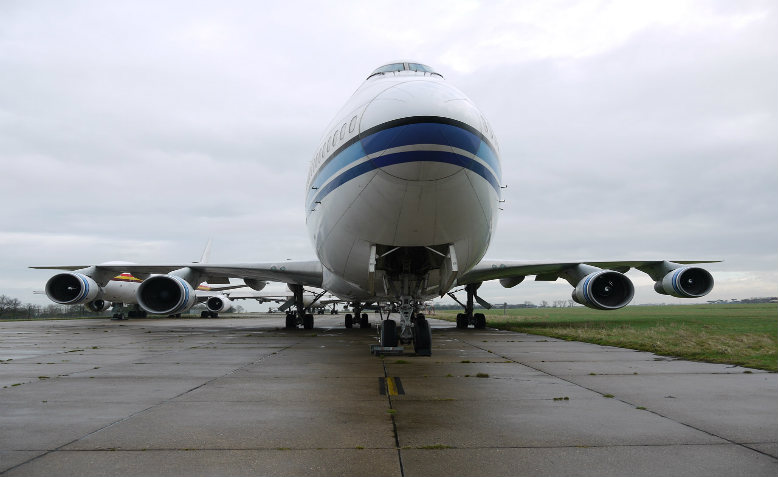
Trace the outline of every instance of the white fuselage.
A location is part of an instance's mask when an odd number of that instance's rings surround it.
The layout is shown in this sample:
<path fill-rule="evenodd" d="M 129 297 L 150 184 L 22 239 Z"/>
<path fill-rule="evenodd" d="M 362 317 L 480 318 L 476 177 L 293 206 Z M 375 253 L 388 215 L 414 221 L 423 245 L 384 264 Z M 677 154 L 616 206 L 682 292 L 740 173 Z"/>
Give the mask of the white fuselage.
<path fill-rule="evenodd" d="M 329 126 L 311 164 L 306 191 L 306 223 L 318 257 L 323 265 L 323 287 L 339 296 L 360 299 L 392 297 L 409 294 L 417 298 L 431 297 L 438 292 L 439 273 L 434 262 L 453 245 L 460 275 L 482 260 L 494 231 L 500 197 L 501 171 L 496 140 L 485 118 L 464 94 L 437 75 L 412 71 L 403 71 L 369 77 L 356 91 Z M 368 273 L 372 250 L 380 257 L 375 277 Z"/>

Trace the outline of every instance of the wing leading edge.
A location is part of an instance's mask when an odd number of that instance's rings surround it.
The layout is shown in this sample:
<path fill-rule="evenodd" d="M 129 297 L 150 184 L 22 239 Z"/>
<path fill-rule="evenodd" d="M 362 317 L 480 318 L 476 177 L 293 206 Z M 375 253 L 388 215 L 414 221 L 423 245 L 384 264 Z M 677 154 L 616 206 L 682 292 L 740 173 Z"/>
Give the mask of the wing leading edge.
<path fill-rule="evenodd" d="M 100 282 L 100 277 L 110 277 L 120 273 L 130 273 L 139 278 L 154 274 L 164 274 L 183 269 L 189 269 L 199 274 L 201 279 L 210 283 L 219 283 L 226 278 L 237 278 L 247 280 L 267 280 L 314 287 L 321 287 L 322 281 L 322 267 L 320 261 L 292 261 L 257 263 L 233 263 L 229 264 L 189 263 L 149 265 L 145 264 L 109 263 L 90 266 L 77 265 L 71 266 L 35 266 L 29 268 L 75 271 L 83 271 Z"/>
<path fill-rule="evenodd" d="M 459 285 L 463 285 L 498 279 L 514 280 L 532 275 L 536 276 L 536 281 L 554 281 L 564 276 L 565 272 L 580 265 L 587 265 L 599 268 L 613 270 L 625 274 L 629 269 L 634 268 L 649 274 L 656 282 L 662 278 L 661 273 L 665 268 L 672 268 L 674 264 L 680 266 L 692 264 L 711 263 L 719 263 L 719 260 L 671 261 L 656 260 L 646 261 L 590 261 L 568 262 L 521 261 L 509 260 L 484 260 L 456 280 Z"/>

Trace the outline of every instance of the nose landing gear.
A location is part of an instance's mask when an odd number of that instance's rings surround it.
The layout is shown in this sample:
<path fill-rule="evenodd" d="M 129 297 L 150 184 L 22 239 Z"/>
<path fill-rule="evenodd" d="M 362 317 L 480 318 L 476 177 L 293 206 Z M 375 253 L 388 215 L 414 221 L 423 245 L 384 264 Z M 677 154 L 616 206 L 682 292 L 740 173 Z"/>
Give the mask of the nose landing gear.
<path fill-rule="evenodd" d="M 430 326 L 424 315 L 416 312 L 417 307 L 410 297 L 402 297 L 399 309 L 400 318 L 399 331 L 397 322 L 388 318 L 382 319 L 379 329 L 379 338 L 380 348 L 373 348 L 373 353 L 400 352 L 404 351 L 398 345 L 413 343 L 415 353 L 419 356 L 431 356 L 431 335 Z"/>

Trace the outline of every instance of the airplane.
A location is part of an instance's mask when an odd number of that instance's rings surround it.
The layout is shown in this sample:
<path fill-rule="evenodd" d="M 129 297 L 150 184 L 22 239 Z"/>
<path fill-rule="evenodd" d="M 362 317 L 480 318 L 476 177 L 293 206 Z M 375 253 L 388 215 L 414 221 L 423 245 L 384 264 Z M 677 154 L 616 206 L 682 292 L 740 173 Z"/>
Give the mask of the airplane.
<path fill-rule="evenodd" d="M 193 287 L 199 282 L 241 278 L 251 288 L 266 281 L 285 282 L 294 295 L 296 311 L 287 327 L 313 328 L 313 318 L 303 304 L 303 287 L 319 287 L 352 304 L 357 317 L 367 304 L 389 303 L 398 310 L 399 325 L 390 315 L 382 316 L 379 328 L 380 346 L 389 347 L 412 343 L 417 355 L 430 356 L 432 344 L 430 326 L 419 307 L 427 300 L 463 286 L 466 296 L 464 311 L 457 316 L 457 328 L 485 328 L 484 314 L 474 312 L 474 302 L 488 304 L 476 294 L 483 281 L 497 280 L 505 288 L 515 287 L 529 275 L 540 281 L 566 280 L 573 287 L 572 298 L 579 304 L 606 311 L 625 307 L 634 296 L 634 284 L 623 274 L 633 267 L 651 276 L 657 293 L 692 299 L 706 295 L 713 288 L 713 277 L 707 270 L 689 265 L 714 261 L 598 261 L 563 262 L 491 260 L 483 259 L 495 230 L 502 194 L 501 163 L 497 138 L 487 119 L 466 95 L 428 65 L 406 60 L 384 64 L 369 75 L 328 125 L 311 161 L 306 182 L 305 211 L 306 225 L 317 259 L 306 261 L 143 265 L 108 264 L 37 268 L 67 270 L 50 278 L 45 289 L 50 299 L 61 304 L 87 303 L 99 298 L 108 280 L 118 272 L 128 272 L 143 280 L 137 290 L 137 303 L 149 313 L 174 314 L 188 309 L 197 302 Z"/>
<path fill-rule="evenodd" d="M 148 313 L 138 304 L 137 291 L 143 280 L 125 272 L 111 278 L 108 282 L 101 286 L 100 295 L 95 299 L 84 303 L 87 310 L 98 313 L 112 308 L 113 313 L 112 320 L 125 320 L 125 312 L 127 318 L 146 318 Z M 204 302 L 206 309 L 200 313 L 202 318 L 218 318 L 218 313 L 229 311 L 232 307 L 229 290 L 245 288 L 245 284 L 232 285 L 227 281 L 221 280 L 224 286 L 214 287 L 206 282 L 201 283 L 194 289 L 198 304 Z M 198 263 L 208 263 L 212 241 L 209 239 Z M 44 292 L 37 291 L 34 293 L 46 293 L 49 297 L 54 290 L 49 290 L 49 285 L 53 286 L 57 283 L 49 281 Z M 131 262 L 107 262 L 111 265 L 131 265 Z M 267 282 L 258 282 L 254 285 L 263 289 Z M 180 312 L 172 315 L 180 318 Z"/>
<path fill-rule="evenodd" d="M 147 311 L 140 307 L 137 301 L 137 289 L 143 281 L 129 273 L 122 273 L 110 279 L 101 289 L 100 297 L 85 303 L 87 310 L 98 313 L 109 309 L 113 311 L 112 319 L 119 320 L 125 319 L 125 311 L 127 318 L 147 318 Z M 204 281 L 195 288 L 198 303 L 205 303 L 206 310 L 200 313 L 203 318 L 218 318 L 218 312 L 228 312 L 232 307 L 232 302 L 229 290 L 236 288 L 245 288 L 243 284 L 220 287 L 213 287 Z M 277 301 L 279 300 L 267 299 L 263 301 Z M 50 293 L 46 291 L 37 293 Z M 180 316 L 180 312 L 174 316 Z"/>
<path fill-rule="evenodd" d="M 252 299 L 262 303 L 270 302 L 281 303 L 277 310 L 280 311 L 287 311 L 287 321 L 294 321 L 296 314 L 288 310 L 296 304 L 296 299 L 294 293 L 290 294 L 268 293 L 244 289 L 247 287 L 240 287 L 230 291 L 224 292 L 225 297 L 230 300 L 235 300 Z M 314 310 L 323 315 L 328 305 L 335 305 L 344 301 L 331 295 L 324 297 L 327 291 L 305 290 L 303 294 L 303 303 L 305 310 Z M 333 315 L 336 307 L 333 306 Z M 288 327 L 293 327 L 293 323 Z M 362 327 L 368 327 L 366 324 Z"/>

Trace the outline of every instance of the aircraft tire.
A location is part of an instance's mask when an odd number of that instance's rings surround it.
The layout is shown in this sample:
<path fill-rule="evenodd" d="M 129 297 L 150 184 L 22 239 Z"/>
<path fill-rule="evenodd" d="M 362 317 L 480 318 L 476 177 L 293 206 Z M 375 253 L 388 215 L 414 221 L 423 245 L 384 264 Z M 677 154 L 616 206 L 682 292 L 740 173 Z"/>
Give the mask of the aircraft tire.
<path fill-rule="evenodd" d="M 466 329 L 468 326 L 468 321 L 466 315 L 462 313 L 458 313 L 457 316 L 456 321 L 456 325 L 458 329 Z"/>
<path fill-rule="evenodd" d="M 313 314 L 305 314 L 303 317 L 303 325 L 304 329 L 313 329 L 314 325 L 314 318 Z"/>
<path fill-rule="evenodd" d="M 351 314 L 346 314 L 345 317 L 345 327 L 350 329 L 351 328 L 353 327 L 353 319 Z"/>
<path fill-rule="evenodd" d="M 381 324 L 380 343 L 382 347 L 396 347 L 398 343 L 398 338 L 396 332 L 396 322 L 393 320 L 383 320 Z"/>
<path fill-rule="evenodd" d="M 295 318 L 291 314 L 287 314 L 286 317 L 285 323 L 285 327 L 288 329 L 292 329 L 296 328 Z"/>
<path fill-rule="evenodd" d="M 422 356 L 431 356 L 431 334 L 429 322 L 422 315 L 417 318 L 414 329 L 414 349 L 417 355 Z"/>
<path fill-rule="evenodd" d="M 485 317 L 484 314 L 480 313 L 476 313 L 474 316 L 475 322 L 475 328 L 478 329 L 485 329 L 486 325 Z"/>
<path fill-rule="evenodd" d="M 206 318 L 210 317 L 210 312 L 208 311 L 201 311 L 201 318 Z"/>
<path fill-rule="evenodd" d="M 368 316 L 365 312 L 361 315 L 360 324 L 360 328 L 370 328 L 370 325 Z"/>

